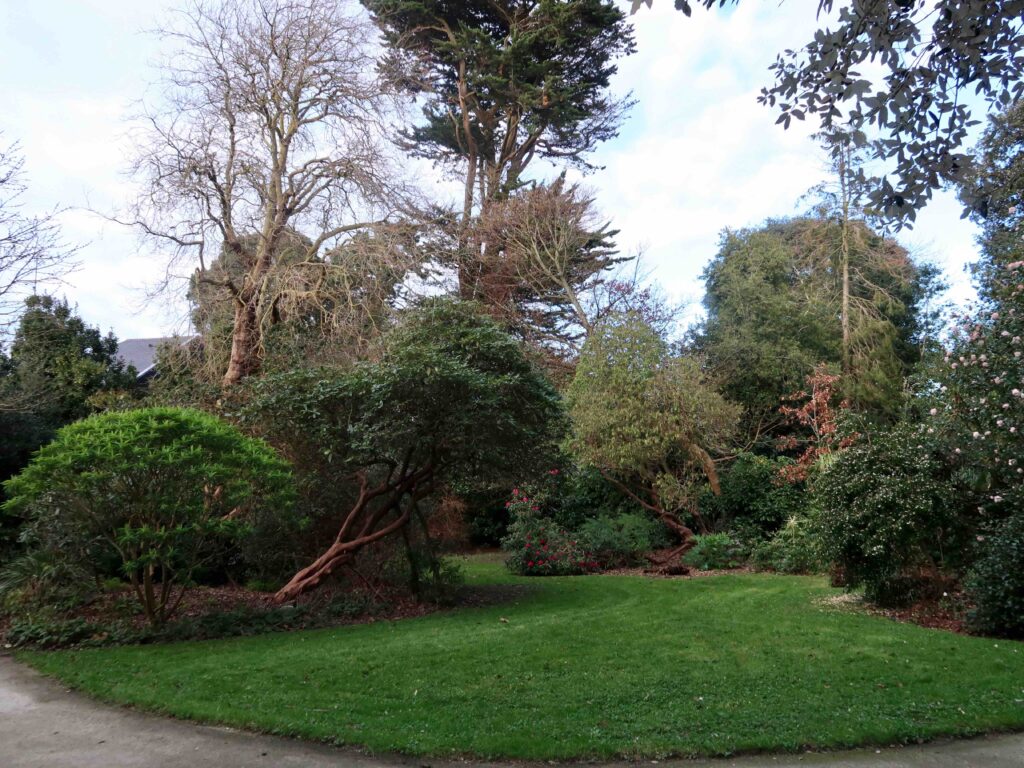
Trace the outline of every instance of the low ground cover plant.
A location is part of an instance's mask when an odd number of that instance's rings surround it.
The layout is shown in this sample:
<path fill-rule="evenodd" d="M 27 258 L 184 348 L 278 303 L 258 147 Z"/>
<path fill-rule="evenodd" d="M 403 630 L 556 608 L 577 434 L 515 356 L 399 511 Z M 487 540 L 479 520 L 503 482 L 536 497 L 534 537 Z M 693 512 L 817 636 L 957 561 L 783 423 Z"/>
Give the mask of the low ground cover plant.
<path fill-rule="evenodd" d="M 16 648 L 52 649 L 85 648 L 204 640 L 334 626 L 355 619 L 386 612 L 386 607 L 365 593 L 351 592 L 340 594 L 325 602 L 283 606 L 242 606 L 226 610 L 215 610 L 199 615 L 174 618 L 160 626 L 142 625 L 132 620 L 132 613 L 91 618 L 62 615 L 49 611 L 23 613 L 12 620 L 3 637 L 4 644 Z"/>
<path fill-rule="evenodd" d="M 687 554 L 685 558 L 686 563 L 701 570 L 716 570 L 736 568 L 742 564 L 745 559 L 742 545 L 727 533 L 712 533 L 695 536 L 695 545 Z"/>

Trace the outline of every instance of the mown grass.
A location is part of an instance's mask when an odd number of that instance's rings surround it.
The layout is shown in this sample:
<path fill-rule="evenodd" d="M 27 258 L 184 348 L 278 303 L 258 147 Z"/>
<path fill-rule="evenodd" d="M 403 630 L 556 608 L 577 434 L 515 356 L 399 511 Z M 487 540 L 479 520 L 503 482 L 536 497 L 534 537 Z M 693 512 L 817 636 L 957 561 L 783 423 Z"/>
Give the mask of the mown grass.
<path fill-rule="evenodd" d="M 498 563 L 475 560 L 468 564 L 471 585 L 529 585 L 510 602 L 403 621 L 230 640 L 69 652 L 24 653 L 19 656 L 42 671 L 101 698 L 183 717 L 389 751 L 421 754 L 544 759 L 582 757 L 704 755 L 892 742 L 1024 727 L 1024 644 L 959 636 L 823 606 L 820 599 L 836 593 L 816 578 L 736 574 L 690 580 L 653 580 L 635 577 L 585 577 L 533 580 L 510 578 Z"/>

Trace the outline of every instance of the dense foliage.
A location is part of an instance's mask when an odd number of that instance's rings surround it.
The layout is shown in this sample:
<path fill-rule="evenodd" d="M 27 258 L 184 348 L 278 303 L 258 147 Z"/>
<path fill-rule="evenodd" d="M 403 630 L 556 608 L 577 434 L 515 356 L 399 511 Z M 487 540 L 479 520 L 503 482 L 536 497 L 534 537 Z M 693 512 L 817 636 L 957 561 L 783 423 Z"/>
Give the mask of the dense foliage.
<path fill-rule="evenodd" d="M 591 333 L 580 355 L 576 373 L 566 395 L 573 427 L 566 446 L 585 465 L 593 467 L 639 504 L 654 514 L 687 544 L 692 532 L 678 519 L 681 513 L 702 521 L 697 503 L 705 479 L 717 490 L 717 474 L 711 454 L 722 450 L 733 435 L 738 409 L 722 398 L 703 374 L 696 360 L 671 355 L 667 344 L 635 312 L 611 315 Z"/>
<path fill-rule="evenodd" d="M 739 566 L 744 561 L 741 545 L 726 533 L 709 533 L 695 537 L 695 545 L 687 554 L 685 559 L 687 563 L 701 570 L 707 570 L 730 569 Z"/>
<path fill-rule="evenodd" d="M 134 371 L 117 357 L 117 340 L 110 334 L 104 335 L 84 321 L 67 302 L 48 296 L 33 295 L 26 300 L 8 352 L 0 352 L 0 483 L 24 468 L 33 452 L 52 438 L 58 428 L 92 412 L 98 398 L 107 396 L 133 403 L 138 393 Z M 16 531 L 11 520 L 0 517 L 0 563 L 15 552 Z"/>
<path fill-rule="evenodd" d="M 882 603 L 897 603 L 913 599 L 918 584 L 926 584 L 948 571 L 950 576 L 968 547 L 971 533 L 955 502 L 958 497 L 946 459 L 913 425 L 901 425 L 889 431 L 879 432 L 837 454 L 815 484 L 819 503 L 818 522 L 825 556 L 839 570 L 847 587 L 864 585 L 867 598 Z"/>
<path fill-rule="evenodd" d="M 52 443 L 42 448 L 23 472 L 6 482 L 5 513 L 25 519 L 22 537 L 29 548 L 74 566 L 94 577 L 117 575 L 128 580 L 151 625 L 162 625 L 173 613 L 200 567 L 218 558 L 249 529 L 285 521 L 276 535 L 287 534 L 287 515 L 293 494 L 289 469 L 265 443 L 243 436 L 237 429 L 210 415 L 183 409 L 153 408 L 94 416 L 61 429 Z"/>
<path fill-rule="evenodd" d="M 633 35 L 623 13 L 610 0 L 583 0 L 571 3 L 548 0 L 448 3 L 435 0 L 363 0 L 383 29 L 393 66 L 402 71 L 408 68 L 397 62 L 409 57 L 420 65 L 423 80 L 409 80 L 409 89 L 425 94 L 424 123 L 404 132 L 412 150 L 422 156 L 467 167 L 471 179 L 478 179 L 484 200 L 502 199 L 521 185 L 523 170 L 534 156 L 586 166 L 585 157 L 599 142 L 615 136 L 625 106 L 608 93 L 609 80 L 616 71 L 615 59 L 634 51 Z M 467 183 L 467 194 L 475 195 L 474 183 Z"/>
<path fill-rule="evenodd" d="M 745 543 L 752 544 L 770 538 L 789 520 L 805 513 L 808 502 L 803 482 L 787 482 L 783 474 L 795 462 L 785 457 L 770 457 L 744 452 L 735 457 L 728 466 L 719 472 L 721 492 L 718 496 L 706 490 L 701 499 L 704 517 L 715 530 L 732 532 Z"/>
<path fill-rule="evenodd" d="M 671 543 L 665 529 L 648 514 L 611 509 L 591 509 L 589 514 L 582 516 L 566 513 L 557 483 L 548 483 L 533 494 L 515 487 L 505 506 L 510 518 L 507 533 L 500 542 L 507 555 L 506 564 L 512 572 L 524 575 L 568 575 L 615 568 L 641 565 L 652 552 Z"/>
<path fill-rule="evenodd" d="M 297 573 L 279 595 L 283 599 L 315 587 L 335 569 L 347 565 L 356 551 L 389 535 L 426 527 L 429 503 L 444 486 L 469 478 L 478 482 L 497 477 L 509 483 L 549 467 L 562 422 L 560 401 L 555 391 L 525 355 L 519 343 L 472 305 L 448 299 L 435 299 L 405 313 L 400 324 L 388 334 L 382 359 L 345 368 L 303 370 L 264 378 L 255 384 L 244 418 L 285 452 L 302 471 L 309 501 L 335 522 L 336 537 L 310 566 Z"/>
<path fill-rule="evenodd" d="M 1024 638 L 1024 553 L 1024 515 L 1019 513 L 1006 519 L 979 538 L 979 556 L 967 575 L 966 587 L 976 603 L 968 615 L 969 625 L 979 633 L 1007 636 L 1018 639 Z"/>
<path fill-rule="evenodd" d="M 806 517 L 793 517 L 788 520 L 785 525 L 768 540 L 756 544 L 750 554 L 751 565 L 756 569 L 791 574 L 809 574 L 822 572 L 828 565 L 821 551 L 821 538 L 814 526 L 814 521 Z"/>
<path fill-rule="evenodd" d="M 801 388 L 806 377 L 821 363 L 841 363 L 844 333 L 839 318 L 842 282 L 836 259 L 843 230 L 842 224 L 812 216 L 781 221 L 769 221 L 760 228 L 724 232 L 718 253 L 704 270 L 706 319 L 693 335 L 693 346 L 707 357 L 707 363 L 722 379 L 723 394 L 745 407 L 745 430 L 753 439 L 780 429 L 779 407 L 782 397 Z M 858 409 L 881 419 L 891 418 L 897 407 L 902 380 L 921 357 L 921 308 L 933 289 L 934 270 L 915 266 L 902 246 L 873 232 L 859 220 L 849 226 L 851 284 L 851 374 L 843 379 L 844 396 Z"/>
<path fill-rule="evenodd" d="M 401 582 L 420 600 L 445 602 L 462 576 L 444 553 L 466 542 L 503 544 L 509 569 L 520 575 L 573 575 L 651 563 L 665 574 L 741 566 L 791 573 L 831 572 L 834 581 L 887 606 L 929 601 L 953 589 L 959 612 L 977 632 L 1022 636 L 1024 549 L 1024 109 L 1021 105 L 1021 0 L 818 2 L 835 19 L 807 45 L 780 55 L 761 100 L 781 110 L 780 123 L 818 115 L 832 168 L 807 213 L 724 234 L 704 274 L 706 316 L 679 342 L 679 313 L 639 276 L 612 272 L 625 262 L 592 194 L 561 176 L 538 181 L 536 160 L 592 172 L 591 153 L 618 131 L 632 100 L 611 90 L 617 61 L 635 51 L 633 30 L 615 0 L 363 0 L 361 15 L 328 0 L 284 0 L 266 5 L 192 4 L 163 30 L 179 48 L 165 66 L 162 91 L 172 108 L 148 114 L 133 170 L 144 185 L 126 218 L 149 240 L 199 260 L 187 287 L 195 339 L 161 349 L 156 380 L 141 384 L 116 355 L 116 339 L 84 324 L 65 300 L 31 296 L 12 341 L 0 350 L 0 480 L 14 473 L 0 525 L 0 598 L 33 609 L 10 624 L 18 643 L 90 643 L 99 626 L 85 609 L 130 584 L 155 637 L 170 638 L 167 624 L 190 585 L 244 580 L 290 605 L 240 623 L 274 627 L 303 611 L 298 600 L 330 579 L 351 592 Z M 980 225 L 979 302 L 941 333 L 938 269 L 914 261 L 883 227 L 911 219 L 935 188 L 957 182 L 967 215 Z M 0 262 L 55 270 L 64 255 L 51 219 L 16 216 L 21 161 L 0 151 Z M 428 201 L 392 165 L 387 142 L 451 170 L 464 185 L 460 212 Z M 970 158 L 958 151 L 972 122 L 958 95 L 967 86 L 1003 112 L 994 116 Z M 388 134 L 405 96 L 422 117 Z M 0 281 L 0 315 L 28 271 Z"/>
<path fill-rule="evenodd" d="M 579 574 L 598 568 L 598 563 L 592 559 L 570 532 L 555 522 L 542 516 L 539 505 L 526 494 L 515 488 L 508 505 L 512 519 L 502 545 L 507 554 L 506 565 L 513 573 L 535 576 L 558 576 Z"/>

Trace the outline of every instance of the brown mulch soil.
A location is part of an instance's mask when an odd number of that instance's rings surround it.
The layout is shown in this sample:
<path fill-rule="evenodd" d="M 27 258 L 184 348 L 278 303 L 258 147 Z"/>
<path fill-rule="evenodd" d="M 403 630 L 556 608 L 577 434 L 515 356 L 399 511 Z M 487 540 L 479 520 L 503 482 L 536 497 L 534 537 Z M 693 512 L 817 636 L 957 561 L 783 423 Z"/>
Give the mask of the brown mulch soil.
<path fill-rule="evenodd" d="M 904 608 L 883 608 L 867 604 L 859 595 L 843 594 L 822 600 L 823 605 L 855 610 L 903 623 L 910 623 L 927 628 L 942 630 L 965 635 L 969 634 L 964 619 L 965 610 L 962 605 L 961 596 L 957 595 L 954 600 L 923 600 Z"/>
<path fill-rule="evenodd" d="M 890 609 L 874 608 L 870 609 L 872 613 L 885 616 L 893 620 L 908 623 L 913 623 L 928 628 L 938 629 L 961 634 L 968 634 L 962 612 L 952 610 L 934 601 L 924 601 L 905 608 L 897 609 Z"/>
<path fill-rule="evenodd" d="M 687 579 L 734 574 L 747 574 L 756 572 L 751 568 L 743 567 L 731 569 L 701 570 L 694 568 L 689 568 L 687 573 L 676 573 L 657 566 L 617 568 L 602 571 L 596 575 L 635 576 L 642 576 L 650 578 Z"/>

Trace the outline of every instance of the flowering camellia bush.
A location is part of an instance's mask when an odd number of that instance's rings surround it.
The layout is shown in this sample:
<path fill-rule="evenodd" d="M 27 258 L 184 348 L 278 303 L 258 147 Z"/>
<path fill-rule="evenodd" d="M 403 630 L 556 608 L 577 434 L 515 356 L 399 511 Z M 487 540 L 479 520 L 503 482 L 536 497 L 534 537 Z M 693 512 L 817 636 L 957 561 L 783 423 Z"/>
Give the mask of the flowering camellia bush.
<path fill-rule="evenodd" d="M 948 372 L 944 386 L 947 396 L 944 408 L 933 408 L 929 414 L 935 420 L 952 417 L 959 427 L 955 451 L 980 473 L 977 485 L 986 492 L 980 500 L 981 511 L 993 519 L 1024 512 L 1024 378 L 1024 260 L 1005 265 L 993 275 L 989 291 L 992 298 L 986 311 L 968 320 L 959 327 L 956 348 L 947 356 Z"/>
<path fill-rule="evenodd" d="M 539 503 L 517 488 L 513 490 L 512 498 L 507 502 L 511 520 L 507 536 L 502 541 L 502 546 L 508 555 L 506 564 L 510 571 L 522 575 L 550 576 L 573 575 L 598 570 L 599 564 L 588 555 L 583 550 L 565 529 L 553 521 L 541 516 Z"/>
<path fill-rule="evenodd" d="M 976 631 L 1020 637 L 1024 630 L 1020 609 L 1024 602 L 1024 548 L 1021 544 L 1024 516 L 1024 327 L 1024 259 L 1001 264 L 989 263 L 982 288 L 986 301 L 984 310 L 964 319 L 953 351 L 946 357 L 947 374 L 942 385 L 943 402 L 929 410 L 930 430 L 953 426 L 952 448 L 972 480 L 976 498 L 972 499 L 979 521 L 975 549 L 977 560 L 967 579 L 968 592 L 976 606 L 969 617 Z"/>

